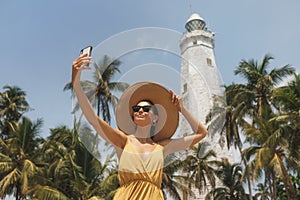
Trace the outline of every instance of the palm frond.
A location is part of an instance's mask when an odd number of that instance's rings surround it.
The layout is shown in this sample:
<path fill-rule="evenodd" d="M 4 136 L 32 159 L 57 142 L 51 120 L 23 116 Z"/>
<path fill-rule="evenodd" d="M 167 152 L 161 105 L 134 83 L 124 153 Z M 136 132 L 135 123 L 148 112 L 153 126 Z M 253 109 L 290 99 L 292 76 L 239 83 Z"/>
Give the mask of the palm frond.
<path fill-rule="evenodd" d="M 28 192 L 31 193 L 33 197 L 33 198 L 41 200 L 49 200 L 47 199 L 56 200 L 68 200 L 69 198 L 64 194 L 60 191 L 54 188 L 47 186 L 37 185 Z"/>

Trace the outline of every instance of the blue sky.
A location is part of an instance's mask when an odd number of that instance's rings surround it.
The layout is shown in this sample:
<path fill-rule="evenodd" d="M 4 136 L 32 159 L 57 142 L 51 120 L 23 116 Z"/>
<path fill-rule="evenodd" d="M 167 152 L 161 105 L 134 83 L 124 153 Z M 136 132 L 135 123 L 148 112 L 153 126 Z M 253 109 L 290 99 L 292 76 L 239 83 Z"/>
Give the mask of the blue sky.
<path fill-rule="evenodd" d="M 253 58 L 260 61 L 266 53 L 272 54 L 276 59 L 270 63 L 274 67 L 280 67 L 289 63 L 300 72 L 300 28 L 298 20 L 300 19 L 300 0 L 289 0 L 285 1 L 279 0 L 246 0 L 242 1 L 234 0 L 220 1 L 214 0 L 198 1 L 168 0 L 160 1 L 156 0 L 146 1 L 134 0 L 120 1 L 112 0 L 108 1 L 88 0 L 60 1 L 56 0 L 46 1 L 36 1 L 30 0 L 22 1 L 9 0 L 11 1 L 0 1 L 0 42 L 1 46 L 0 61 L 0 86 L 8 85 L 15 85 L 27 92 L 27 99 L 33 109 L 27 115 L 33 120 L 43 117 L 44 123 L 43 134 L 48 135 L 48 129 L 62 124 L 72 127 L 73 118 L 71 114 L 72 103 L 69 92 L 63 92 L 64 85 L 70 81 L 71 73 L 71 63 L 78 55 L 81 48 L 88 45 L 96 46 L 110 37 L 132 29 L 147 27 L 158 27 L 177 31 L 179 35 L 185 32 L 184 26 L 186 21 L 192 13 L 196 12 L 205 20 L 209 29 L 215 33 L 215 55 L 220 74 L 225 84 L 242 81 L 232 73 L 242 59 L 249 59 Z M 135 62 L 142 64 L 148 63 L 148 59 L 136 57 L 132 54 L 123 60 L 135 58 Z M 153 62 L 157 53 L 149 51 L 146 55 L 152 57 L 149 62 Z M 174 67 L 179 67 L 178 58 L 173 58 Z M 159 62 L 164 63 L 163 58 L 158 58 Z M 172 60 L 172 55 L 167 58 Z M 112 48 L 118 48 L 118 44 Z"/>

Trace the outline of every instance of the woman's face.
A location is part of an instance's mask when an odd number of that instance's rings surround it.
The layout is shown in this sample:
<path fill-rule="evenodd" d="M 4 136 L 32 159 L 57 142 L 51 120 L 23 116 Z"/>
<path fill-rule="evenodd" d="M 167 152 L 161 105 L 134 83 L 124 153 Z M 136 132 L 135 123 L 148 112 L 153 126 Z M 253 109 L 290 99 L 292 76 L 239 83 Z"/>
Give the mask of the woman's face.
<path fill-rule="evenodd" d="M 133 117 L 135 124 L 139 125 L 137 126 L 142 126 L 142 127 L 146 126 L 151 125 L 153 120 L 157 120 L 158 116 L 154 114 L 153 110 L 151 108 L 152 104 L 150 102 L 144 101 L 140 101 L 135 107 L 133 111 Z"/>

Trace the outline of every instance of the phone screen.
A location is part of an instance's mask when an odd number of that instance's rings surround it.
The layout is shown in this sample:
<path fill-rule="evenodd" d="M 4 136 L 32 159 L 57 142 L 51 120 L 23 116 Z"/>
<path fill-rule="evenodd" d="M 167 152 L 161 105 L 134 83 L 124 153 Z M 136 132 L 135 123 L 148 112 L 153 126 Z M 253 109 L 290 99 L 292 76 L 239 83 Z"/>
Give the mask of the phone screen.
<path fill-rule="evenodd" d="M 83 54 L 88 53 L 88 56 L 91 56 L 92 50 L 92 46 L 88 46 L 84 48 L 80 51 L 80 54 Z M 83 65 L 86 66 L 88 67 L 90 65 L 88 63 Z"/>
<path fill-rule="evenodd" d="M 91 56 L 92 48 L 92 46 L 88 46 L 84 48 L 80 51 L 80 54 L 83 54 L 88 53 L 88 56 Z"/>

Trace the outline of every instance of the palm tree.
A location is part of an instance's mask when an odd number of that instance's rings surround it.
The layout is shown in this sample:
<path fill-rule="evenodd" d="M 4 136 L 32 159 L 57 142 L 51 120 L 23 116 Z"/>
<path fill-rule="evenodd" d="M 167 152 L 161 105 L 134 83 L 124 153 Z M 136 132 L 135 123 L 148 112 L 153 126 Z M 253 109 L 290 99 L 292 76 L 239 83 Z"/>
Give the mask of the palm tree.
<path fill-rule="evenodd" d="M 79 142 L 76 149 L 76 163 L 82 168 L 81 172 L 84 178 L 85 183 L 87 184 L 81 193 L 84 194 L 82 199 L 99 198 L 108 199 L 112 199 L 119 185 L 118 180 L 118 176 L 115 157 L 114 153 L 106 153 L 105 160 L 100 159 L 102 155 L 97 152 L 92 151 L 89 146 L 93 146 L 92 141 L 88 140 L 91 144 L 84 143 L 82 140 L 87 138 L 93 138 L 92 131 L 89 127 L 80 125 L 74 123 L 73 134 L 80 138 Z"/>
<path fill-rule="evenodd" d="M 270 101 L 272 97 L 272 92 L 274 87 L 282 81 L 286 77 L 293 74 L 295 70 L 290 65 L 286 65 L 280 68 L 268 71 L 269 64 L 273 57 L 269 55 L 265 55 L 263 59 L 262 63 L 258 64 L 258 62 L 253 59 L 251 59 L 248 61 L 243 60 L 239 65 L 235 71 L 235 75 L 239 75 L 246 79 L 247 84 L 234 84 L 232 90 L 235 94 L 234 97 L 233 102 L 237 110 L 241 111 L 243 115 L 256 116 L 263 116 L 265 113 L 267 116 L 271 109 Z"/>
<path fill-rule="evenodd" d="M 247 195 L 245 193 L 242 183 L 241 179 L 242 177 L 242 167 L 238 164 L 234 163 L 234 164 L 229 163 L 228 159 L 226 158 L 222 158 L 222 161 L 216 161 L 217 167 L 215 171 L 216 176 L 217 176 L 222 183 L 222 186 L 220 187 L 215 188 L 210 191 L 205 198 L 206 199 L 208 200 L 213 198 L 215 200 L 244 200 L 248 199 Z"/>
<path fill-rule="evenodd" d="M 250 124 L 244 126 L 245 128 L 246 140 L 250 142 L 251 146 L 243 150 L 243 154 L 246 159 L 250 161 L 249 165 L 252 166 L 253 174 L 252 174 L 254 179 L 257 180 L 261 177 L 263 170 L 267 183 L 270 187 L 270 194 L 272 195 L 272 199 L 276 199 L 276 178 L 278 175 L 283 182 L 286 188 L 289 199 L 295 199 L 295 189 L 289 176 L 288 170 L 285 163 L 292 163 L 293 161 L 288 156 L 285 152 L 284 148 L 288 142 L 284 136 L 281 128 L 279 123 L 273 120 L 262 118 L 254 118 L 256 124 L 254 126 Z"/>
<path fill-rule="evenodd" d="M 269 188 L 265 185 L 267 184 L 259 183 L 257 186 L 256 192 L 254 198 L 256 200 L 260 199 L 263 200 L 270 200 L 270 195 L 268 189 Z"/>
<path fill-rule="evenodd" d="M 81 192 L 85 186 L 84 178 L 81 173 L 82 170 L 80 166 L 76 163 L 77 153 L 76 151 L 79 143 L 79 138 L 77 134 L 65 126 L 61 126 L 50 130 L 50 135 L 41 150 L 43 153 L 43 158 L 47 164 L 47 167 L 45 171 L 45 175 L 50 182 L 44 182 L 42 186 L 48 186 L 57 190 L 69 198 L 81 198 Z"/>
<path fill-rule="evenodd" d="M 52 199 L 87 199 L 87 194 L 85 191 L 89 184 L 86 177 L 87 170 L 91 170 L 90 173 L 94 171 L 88 167 L 90 167 L 90 163 L 88 163 L 89 153 L 80 141 L 77 129 L 70 130 L 65 126 L 60 126 L 50 130 L 50 135 L 47 140 L 40 149 L 41 155 L 40 159 L 44 161 L 45 168 L 44 166 L 43 176 L 38 184 L 32 189 L 32 196 L 36 197 L 39 199 L 45 199 L 44 195 Z M 94 165 L 96 168 L 96 161 Z M 93 159 L 93 156 L 89 156 Z"/>
<path fill-rule="evenodd" d="M 187 175 L 189 178 L 193 180 L 188 183 L 189 188 L 193 187 L 197 189 L 198 189 L 199 194 L 205 193 L 206 190 L 210 189 L 215 187 L 216 183 L 215 175 L 214 175 L 213 171 L 213 166 L 215 162 L 214 158 L 216 157 L 216 153 L 212 150 L 208 150 L 206 149 L 208 145 L 206 142 L 198 143 L 198 144 L 199 145 L 191 147 L 190 152 L 187 156 L 183 161 L 184 165 L 183 170 Z"/>
<path fill-rule="evenodd" d="M 288 151 L 290 156 L 299 162 L 300 158 L 300 153 L 299 155 L 300 147 L 299 143 L 300 139 L 300 117 L 299 113 L 300 103 L 300 74 L 295 74 L 293 80 L 289 82 L 287 86 L 283 86 L 275 90 L 273 95 L 273 99 L 274 103 L 279 111 L 279 114 L 272 119 L 282 123 L 281 127 L 284 131 L 284 137 L 288 138 L 289 143 L 288 144 Z M 299 171 L 298 173 L 300 173 L 300 169 Z"/>
<path fill-rule="evenodd" d="M 224 96 L 216 96 L 218 95 L 213 96 L 213 105 L 210 111 L 206 117 L 206 123 L 210 124 L 208 129 L 210 134 L 214 135 L 219 132 L 221 137 L 219 142 L 221 146 L 224 146 L 224 142 L 226 142 L 228 150 L 233 146 L 241 151 L 242 147 L 242 143 L 238 127 L 241 118 L 243 117 L 238 114 L 240 113 L 235 112 L 234 113 L 235 109 L 233 105 L 231 105 L 232 100 L 232 96 L 231 91 L 232 86 L 225 86 L 225 92 Z M 225 136 L 226 140 L 223 139 Z"/>
<path fill-rule="evenodd" d="M 39 183 L 32 190 L 32 196 L 33 196 L 43 200 L 45 195 L 52 199 L 84 199 L 108 197 L 110 192 L 115 190 L 118 185 L 113 183 L 117 182 L 117 176 L 112 175 L 112 169 L 117 169 L 112 165 L 113 161 L 112 156 L 108 156 L 106 162 L 102 163 L 86 148 L 80 139 L 79 134 L 83 132 L 90 135 L 92 137 L 90 130 L 82 130 L 78 129 L 78 124 L 74 123 L 74 128 L 71 130 L 64 126 L 56 127 L 58 128 L 51 129 L 51 134 L 40 150 L 42 155 L 41 159 L 45 162 L 44 174 Z M 116 181 L 111 183 L 112 177 L 114 177 Z"/>
<path fill-rule="evenodd" d="M 81 82 L 83 89 L 86 93 L 87 97 L 91 103 L 96 109 L 97 114 L 99 117 L 102 112 L 102 117 L 104 121 L 108 122 L 110 125 L 111 119 L 110 108 L 114 108 L 116 106 L 118 99 L 112 92 L 113 91 L 119 92 L 120 91 L 124 91 L 128 86 L 128 84 L 123 82 L 112 82 L 112 79 L 116 73 L 116 72 L 120 73 L 119 66 L 122 63 L 118 60 L 111 60 L 106 54 L 99 64 L 94 63 L 93 81 L 86 80 Z M 94 146 L 92 148 L 92 152 L 97 153 L 99 143 L 98 139 L 98 135 L 99 134 L 95 133 L 94 141 L 96 141 Z M 69 83 L 64 87 L 64 91 L 73 89 L 72 84 L 73 83 Z M 74 108 L 75 113 L 79 108 L 79 104 L 77 103 Z"/>
<path fill-rule="evenodd" d="M 186 200 L 188 195 L 193 195 L 191 188 L 187 186 L 189 182 L 193 181 L 192 179 L 182 173 L 182 171 L 184 167 L 184 162 L 180 160 L 177 156 L 173 155 L 169 155 L 166 159 L 165 164 L 166 162 L 166 164 L 163 170 L 162 179 L 162 188 L 164 196 L 166 199 L 168 193 L 173 200 L 182 200 L 180 199 Z M 179 195 L 181 191 L 182 195 Z"/>
<path fill-rule="evenodd" d="M 41 120 L 37 120 L 37 121 L 33 123 L 27 118 L 23 117 L 21 122 L 19 123 L 15 132 L 8 138 L 4 139 L 0 139 L 0 146 L 1 150 L 0 159 L 0 167 L 1 171 L 0 175 L 1 179 L 0 184 L 1 191 L 0 192 L 0 197 L 2 198 L 9 194 L 14 193 L 16 200 L 25 199 L 29 194 L 29 192 L 34 183 L 30 180 L 35 180 L 41 172 L 41 168 L 38 166 L 39 164 L 36 159 L 36 157 L 39 152 L 37 151 L 38 147 L 43 140 L 38 136 L 42 122 Z"/>
<path fill-rule="evenodd" d="M 0 125 L 1 137 L 4 138 L 8 136 L 10 132 L 11 131 L 15 131 L 16 129 L 17 123 L 19 119 L 20 119 L 24 112 L 28 111 L 29 107 L 28 103 L 25 98 L 26 94 L 26 93 L 16 86 L 12 87 L 12 86 L 7 85 L 2 88 L 6 91 L 0 93 Z"/>
<path fill-rule="evenodd" d="M 96 197 L 101 199 L 112 200 L 116 192 L 119 187 L 118 173 L 115 159 L 113 159 L 115 155 L 113 153 L 108 155 L 103 163 L 101 161 L 100 163 L 97 174 L 94 175 L 92 187 L 88 189 L 92 191 L 87 191 L 90 196 L 90 198 Z M 97 179 L 94 178 L 96 177 Z"/>
<path fill-rule="evenodd" d="M 248 61 L 242 60 L 235 71 L 235 75 L 240 75 L 246 80 L 246 84 L 233 84 L 226 87 L 226 106 L 221 115 L 214 119 L 218 122 L 218 118 L 225 119 L 225 124 L 217 127 L 221 127 L 221 135 L 224 130 L 226 133 L 227 145 L 228 149 L 233 143 L 241 152 L 242 148 L 242 144 L 240 140 L 240 135 L 239 130 L 243 131 L 248 124 L 249 119 L 254 126 L 256 122 L 255 119 L 263 117 L 268 119 L 272 113 L 272 108 L 276 106 L 272 104 L 272 97 L 275 86 L 284 78 L 294 72 L 294 69 L 288 65 L 286 65 L 278 69 L 273 69 L 268 71 L 269 64 L 273 57 L 269 55 L 264 56 L 262 63 L 258 64 L 258 62 L 252 59 Z M 251 186 L 249 178 L 251 174 L 251 167 L 247 165 L 243 157 L 242 157 L 245 167 L 245 173 L 244 177 L 248 179 L 248 183 L 250 198 L 252 198 L 251 190 Z M 209 119 L 213 119 L 220 113 L 217 109 L 217 112 L 213 110 L 210 114 Z M 214 122 L 210 125 L 214 128 Z"/>
<path fill-rule="evenodd" d="M 234 95 L 233 102 L 237 111 L 246 117 L 250 118 L 252 125 L 249 125 L 245 119 L 241 127 L 244 128 L 248 128 L 248 130 L 255 127 L 256 131 L 257 130 L 268 125 L 261 123 L 269 123 L 269 119 L 274 116 L 272 109 L 277 106 L 271 101 L 272 99 L 274 90 L 276 85 L 285 77 L 294 73 L 294 69 L 288 65 L 278 69 L 274 69 L 268 72 L 267 68 L 269 64 L 269 61 L 273 59 L 273 57 L 266 55 L 263 60 L 263 61 L 259 66 L 255 60 L 246 61 L 242 61 L 238 67 L 235 71 L 235 74 L 241 75 L 246 79 L 247 83 L 246 85 L 242 84 L 232 86 Z M 258 142 L 261 146 L 265 145 L 263 143 L 256 141 L 264 137 L 263 135 L 259 136 L 255 135 L 258 137 L 251 137 L 246 140 L 252 144 Z M 276 135 L 269 132 L 265 132 L 270 134 L 265 138 L 273 139 L 272 141 L 279 141 L 275 139 Z M 252 162 L 252 165 L 257 165 L 263 168 L 260 163 Z M 281 169 L 286 173 L 285 168 L 281 165 Z M 275 175 L 271 168 L 271 176 Z M 245 150 L 245 152 L 250 152 L 251 147 L 250 149 Z M 258 170 L 254 170 L 255 173 L 258 173 Z M 259 174 L 254 174 L 255 178 Z M 280 164 L 280 162 L 276 162 L 273 160 L 275 163 Z M 257 166 L 254 166 L 254 169 L 257 169 Z M 270 163 L 264 162 L 266 165 Z M 274 180 L 274 176 L 272 178 L 271 180 Z M 274 151 L 277 148 L 273 148 Z M 275 190 L 274 184 L 273 189 Z M 288 185 L 289 180 L 287 180 Z M 276 133 L 278 134 L 278 130 Z"/>
<path fill-rule="evenodd" d="M 208 130 L 209 130 L 209 133 L 213 135 L 220 132 L 220 140 L 219 142 L 222 147 L 224 142 L 226 141 L 227 147 L 229 149 L 233 146 L 239 150 L 240 155 L 242 155 L 242 151 L 243 145 L 240 134 L 240 128 L 244 122 L 244 119 L 240 112 L 236 112 L 235 108 L 232 104 L 234 97 L 232 90 L 236 85 L 232 85 L 228 86 L 225 86 L 225 96 L 214 96 L 214 104 L 208 115 L 206 117 L 206 123 L 210 123 Z M 247 161 L 244 157 L 240 157 L 245 167 L 243 173 L 242 180 L 246 180 L 247 182 L 249 194 L 249 199 L 252 200 L 251 172 L 251 169 L 247 165 Z M 223 139 L 225 136 L 226 140 Z"/>
<path fill-rule="evenodd" d="M 88 98 L 93 105 L 96 109 L 98 116 L 100 116 L 100 111 L 104 120 L 109 123 L 111 122 L 110 106 L 115 107 L 118 99 L 111 91 L 124 91 L 128 86 L 128 84 L 123 82 L 112 82 L 112 79 L 116 73 L 116 72 L 120 73 L 119 66 L 122 63 L 118 60 L 111 60 L 106 54 L 99 64 L 94 64 L 95 69 L 93 73 L 93 81 L 89 81 L 87 80 L 82 82 L 83 88 Z M 72 83 L 68 83 L 64 88 L 64 90 L 68 90 L 72 89 Z M 78 103 L 73 110 L 76 111 L 79 109 Z"/>

